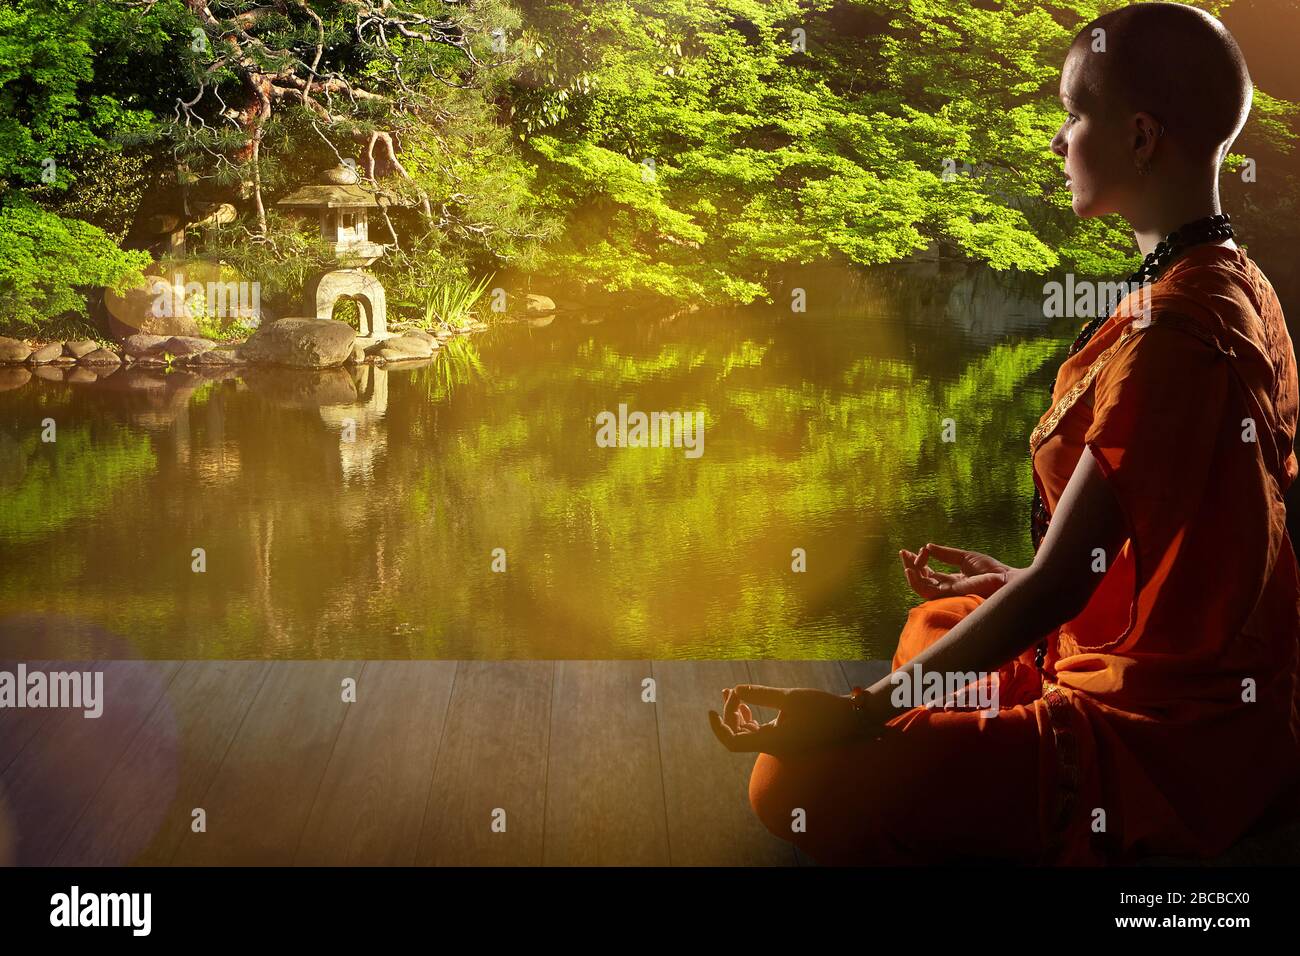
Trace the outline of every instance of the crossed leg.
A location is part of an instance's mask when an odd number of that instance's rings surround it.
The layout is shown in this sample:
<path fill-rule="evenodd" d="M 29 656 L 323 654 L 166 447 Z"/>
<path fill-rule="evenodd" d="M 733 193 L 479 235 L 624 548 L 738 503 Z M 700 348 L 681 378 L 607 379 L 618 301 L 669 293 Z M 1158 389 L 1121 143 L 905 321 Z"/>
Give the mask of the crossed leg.
<path fill-rule="evenodd" d="M 997 717 L 987 718 L 971 710 L 913 709 L 891 721 L 882 738 L 794 757 L 758 756 L 750 781 L 750 803 L 767 828 L 823 864 L 921 864 L 973 860 L 1040 861 L 1047 855 L 1047 837 L 1041 821 L 1049 817 L 1043 795 L 1053 793 L 1056 770 L 1055 744 L 1044 704 L 1031 699 L 1002 707 Z M 981 602 L 979 598 L 946 598 L 921 604 L 911 612 L 892 665 L 897 668 L 939 638 Z M 1003 669 L 1015 686 L 1027 687 L 1022 660 Z"/>

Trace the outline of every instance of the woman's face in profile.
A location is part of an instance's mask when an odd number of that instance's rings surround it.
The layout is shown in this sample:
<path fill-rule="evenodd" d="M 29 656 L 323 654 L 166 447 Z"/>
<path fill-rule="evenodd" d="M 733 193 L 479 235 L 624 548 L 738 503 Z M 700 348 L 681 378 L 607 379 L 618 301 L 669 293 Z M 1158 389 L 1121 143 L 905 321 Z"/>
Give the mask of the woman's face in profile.
<path fill-rule="evenodd" d="M 1063 68 L 1059 94 L 1067 116 L 1051 143 L 1051 151 L 1064 158 L 1064 171 L 1072 196 L 1072 209 L 1078 217 L 1087 218 L 1121 212 L 1122 200 L 1131 190 L 1137 175 L 1122 125 L 1083 83 L 1091 54 L 1084 49 L 1075 47 L 1068 56 Z"/>

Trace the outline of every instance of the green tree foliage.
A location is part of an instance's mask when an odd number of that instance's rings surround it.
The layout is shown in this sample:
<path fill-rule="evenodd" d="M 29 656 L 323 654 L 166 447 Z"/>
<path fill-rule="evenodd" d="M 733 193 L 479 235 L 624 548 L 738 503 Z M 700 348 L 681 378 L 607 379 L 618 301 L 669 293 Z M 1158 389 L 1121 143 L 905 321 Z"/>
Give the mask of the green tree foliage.
<path fill-rule="evenodd" d="M 89 0 L 17 0 L 0 8 L 0 322 L 23 330 L 63 312 L 85 309 L 84 287 L 100 285 L 120 287 L 135 277 L 149 256 L 120 250 L 112 236 L 90 222 L 65 217 L 49 209 L 77 183 L 77 168 L 87 156 L 111 156 L 120 152 L 122 139 L 146 131 L 151 115 L 93 89 L 96 40 L 121 26 L 112 13 Z"/>
<path fill-rule="evenodd" d="M 241 261 L 248 278 L 263 281 L 265 294 L 286 304 L 300 293 L 271 262 L 261 269 L 257 259 L 285 260 L 316 232 L 314 217 L 275 216 L 274 202 L 299 184 L 320 182 L 322 169 L 351 163 L 364 183 L 386 202 L 371 224 L 371 237 L 390 247 L 376 267 L 386 280 L 394 304 L 417 303 L 428 286 L 465 278 L 479 265 L 489 271 L 501 260 L 526 262 L 530 245 L 546 234 L 533 212 L 529 173 L 498 114 L 520 42 L 518 13 L 498 0 L 377 2 L 337 0 L 268 4 L 259 0 L 188 0 L 197 55 L 191 59 L 170 133 L 183 164 L 183 184 L 196 196 L 233 202 L 241 214 L 238 222 L 208 243 L 207 253 Z"/>
<path fill-rule="evenodd" d="M 341 161 L 355 162 L 366 185 L 392 199 L 370 231 L 389 251 L 377 264 L 399 311 L 441 283 L 472 281 L 508 267 L 607 291 L 713 303 L 773 301 L 789 265 L 818 262 L 867 265 L 936 254 L 1033 274 L 1064 268 L 1097 275 L 1121 274 L 1135 263 L 1129 231 L 1116 219 L 1075 218 L 1050 142 L 1064 115 L 1055 95 L 1066 48 L 1080 26 L 1121 0 L 611 0 L 593 5 L 556 0 L 15 0 L 0 9 L 0 203 L 4 205 L 0 319 L 33 323 L 53 309 L 77 308 L 84 286 L 125 282 L 144 260 L 115 248 L 150 191 L 172 182 L 188 210 L 226 201 L 238 209 L 237 221 L 207 233 L 205 252 L 263 283 L 264 300 L 296 301 L 305 273 L 324 256 L 308 219 L 276 213 L 275 200 Z M 1258 91 L 1244 141 L 1279 153 L 1293 148 L 1296 106 Z M 1294 208 L 1293 184 L 1270 196 L 1277 209 Z"/>
<path fill-rule="evenodd" d="M 1136 264 L 1129 232 L 1118 220 L 1077 220 L 1049 143 L 1064 117 L 1055 92 L 1069 42 L 1083 24 L 1119 3 L 1093 0 L 1005 0 L 981 4 L 912 0 L 671 0 L 607 2 L 594 8 L 544 0 L 525 4 L 528 22 L 551 43 L 522 73 L 514 120 L 517 133 L 539 168 L 544 200 L 568 225 L 563 240 L 547 249 L 550 266 L 615 290 L 637 289 L 681 297 L 747 301 L 769 292 L 774 271 L 790 263 L 835 260 L 866 264 L 888 262 L 929 248 L 991 266 L 1040 273 L 1063 265 L 1092 274 L 1121 273 Z M 1293 107 L 1262 94 L 1247 132 L 1289 150 Z"/>
<path fill-rule="evenodd" d="M 33 330 L 45 319 L 80 310 L 85 306 L 84 286 L 123 287 L 149 260 L 147 253 L 122 251 L 102 229 L 88 223 L 50 213 L 21 195 L 9 197 L 0 209 L 0 322 Z"/>

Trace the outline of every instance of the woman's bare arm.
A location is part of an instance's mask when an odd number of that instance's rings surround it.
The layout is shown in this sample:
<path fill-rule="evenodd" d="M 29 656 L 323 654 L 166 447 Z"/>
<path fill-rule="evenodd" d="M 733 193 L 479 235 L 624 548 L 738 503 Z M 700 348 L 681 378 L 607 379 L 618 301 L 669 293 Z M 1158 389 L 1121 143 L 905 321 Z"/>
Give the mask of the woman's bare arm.
<path fill-rule="evenodd" d="M 1108 568 L 1129 535 L 1122 509 L 1090 449 L 1085 448 L 1055 510 L 1048 531 L 1031 566 L 1018 573 L 940 639 L 912 660 L 924 671 L 947 673 L 994 671 L 1082 611 L 1104 575 L 1092 570 L 1095 560 L 1094 549 L 1103 548 Z M 887 676 L 871 687 L 871 711 L 881 724 L 908 707 L 897 708 L 889 701 L 893 686 Z"/>

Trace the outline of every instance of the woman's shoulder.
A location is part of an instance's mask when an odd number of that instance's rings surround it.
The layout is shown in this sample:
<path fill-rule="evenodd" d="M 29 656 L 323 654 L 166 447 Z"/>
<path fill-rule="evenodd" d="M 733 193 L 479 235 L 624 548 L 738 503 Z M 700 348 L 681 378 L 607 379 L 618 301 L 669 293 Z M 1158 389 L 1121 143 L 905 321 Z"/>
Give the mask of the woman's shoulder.
<path fill-rule="evenodd" d="M 1206 336 L 1231 355 L 1242 347 L 1270 354 L 1278 345 L 1277 332 L 1286 329 L 1280 302 L 1271 284 L 1260 267 L 1244 250 L 1212 246 L 1175 264 L 1166 276 L 1152 287 L 1151 301 L 1160 311 L 1179 313 L 1198 323 Z"/>
<path fill-rule="evenodd" d="M 1160 282 L 1136 287 L 1120 302 L 1107 325 L 1105 340 L 1098 354 L 1099 359 L 1115 351 L 1138 348 L 1137 338 L 1147 338 L 1153 341 L 1171 341 L 1177 344 L 1163 346 L 1162 352 L 1179 351 L 1183 349 L 1197 350 L 1197 345 L 1230 357 L 1235 357 L 1233 328 L 1247 323 L 1236 317 L 1236 313 L 1250 306 L 1243 298 L 1240 285 L 1220 269 L 1181 269 Z M 1159 363 L 1159 356 L 1150 356 L 1153 362 Z M 1141 351 L 1151 350 L 1148 344 Z"/>
<path fill-rule="evenodd" d="M 1207 360 L 1217 356 L 1233 356 L 1232 349 L 1206 311 L 1199 303 L 1165 293 L 1140 300 L 1132 296 L 1124 300 L 1089 344 L 1090 348 L 1071 358 L 1078 365 L 1071 379 L 1080 389 L 1093 384 L 1099 389 L 1116 384 L 1137 372 L 1158 377 L 1207 364 Z"/>
<path fill-rule="evenodd" d="M 1119 328 L 1112 344 L 1100 358 L 1094 387 L 1098 395 L 1121 390 L 1129 396 L 1140 400 L 1148 387 L 1185 390 L 1201 387 L 1206 376 L 1225 373 L 1220 360 L 1231 355 L 1231 350 L 1202 319 L 1187 312 L 1156 307 L 1148 314 L 1134 317 Z"/>

